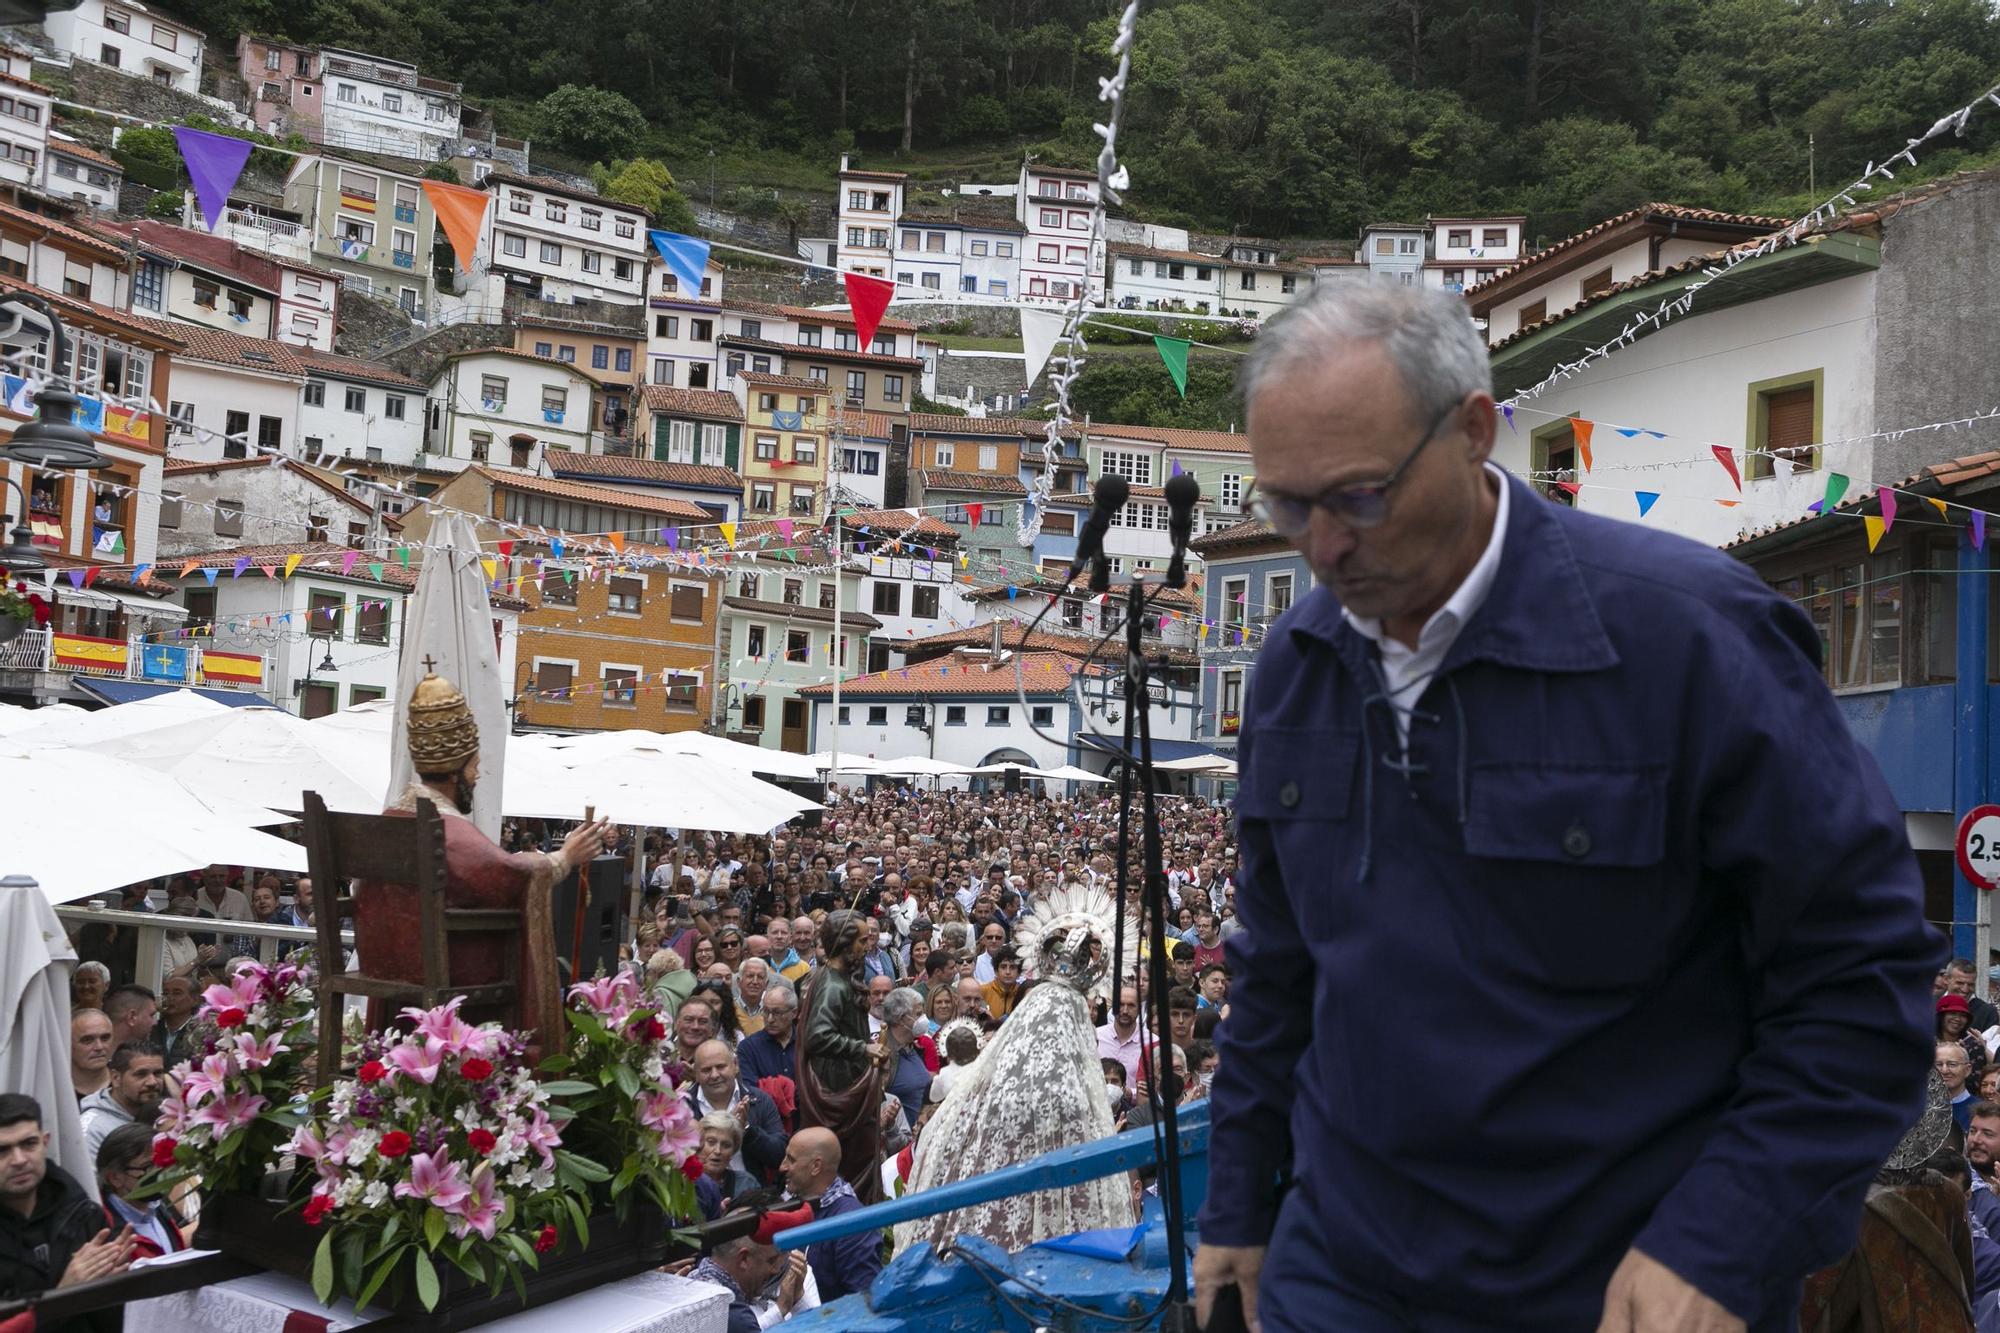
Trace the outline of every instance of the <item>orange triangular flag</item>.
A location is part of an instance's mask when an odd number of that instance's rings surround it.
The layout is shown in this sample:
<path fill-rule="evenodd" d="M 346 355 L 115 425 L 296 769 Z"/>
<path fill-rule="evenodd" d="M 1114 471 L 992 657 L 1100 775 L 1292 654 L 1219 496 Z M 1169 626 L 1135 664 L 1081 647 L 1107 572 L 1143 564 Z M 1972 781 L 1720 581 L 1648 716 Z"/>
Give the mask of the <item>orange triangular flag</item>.
<path fill-rule="evenodd" d="M 470 271 L 474 260 L 485 214 L 492 197 L 488 192 L 438 181 L 425 180 L 421 184 L 451 244 L 459 269 Z"/>
<path fill-rule="evenodd" d="M 180 573 L 180 577 L 185 578 L 199 566 L 199 559 L 188 559 L 181 568 Z"/>
<path fill-rule="evenodd" d="M 1574 440 L 1585 472 L 1590 472 L 1593 466 L 1591 444 L 1594 422 L 1573 417 L 1569 419 L 1572 426 Z"/>
<path fill-rule="evenodd" d="M 625 538 L 623 533 L 614 531 L 606 535 L 607 542 L 616 550 L 622 553 L 625 547 Z"/>

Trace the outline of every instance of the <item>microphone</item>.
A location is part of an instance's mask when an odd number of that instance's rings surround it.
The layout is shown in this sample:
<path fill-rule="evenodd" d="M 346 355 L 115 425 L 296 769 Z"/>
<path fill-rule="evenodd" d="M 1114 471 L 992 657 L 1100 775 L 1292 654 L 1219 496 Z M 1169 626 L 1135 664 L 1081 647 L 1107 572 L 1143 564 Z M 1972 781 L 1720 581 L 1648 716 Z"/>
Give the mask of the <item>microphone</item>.
<path fill-rule="evenodd" d="M 1064 583 L 1071 583 L 1092 559 L 1100 555 L 1106 535 L 1117 513 L 1130 498 L 1130 486 L 1126 479 L 1115 474 L 1105 474 L 1095 482 L 1093 507 L 1078 536 L 1077 549 Z"/>
<path fill-rule="evenodd" d="M 1172 555 L 1164 577 L 1165 586 L 1180 589 L 1186 584 L 1185 553 L 1193 531 L 1194 509 L 1201 497 L 1200 483 L 1190 474 L 1184 472 L 1169 478 L 1163 490 L 1169 510 L 1168 526 L 1172 545 Z"/>

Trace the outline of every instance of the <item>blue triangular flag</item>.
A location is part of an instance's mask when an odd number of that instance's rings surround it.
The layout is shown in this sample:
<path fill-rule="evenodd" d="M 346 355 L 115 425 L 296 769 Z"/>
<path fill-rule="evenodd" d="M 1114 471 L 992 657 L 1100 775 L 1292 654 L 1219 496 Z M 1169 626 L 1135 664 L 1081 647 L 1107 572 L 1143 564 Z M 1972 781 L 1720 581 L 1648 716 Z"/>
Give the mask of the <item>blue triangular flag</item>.
<path fill-rule="evenodd" d="M 1511 404 L 1501 404 L 1501 411 L 1510 429 L 1515 429 L 1514 422 L 1514 409 Z"/>
<path fill-rule="evenodd" d="M 1633 438 L 1643 432 L 1638 428 L 1614 428 L 1616 433 L 1626 438 Z"/>
<path fill-rule="evenodd" d="M 219 570 L 213 567 L 204 567 L 199 570 L 209 587 L 215 586 Z"/>
<path fill-rule="evenodd" d="M 691 236 L 660 230 L 649 230 L 649 237 L 666 266 L 686 284 L 690 295 L 699 295 L 704 271 L 710 249 L 709 242 Z"/>
<path fill-rule="evenodd" d="M 552 543 L 551 547 L 553 557 L 558 558 L 562 557 L 565 549 L 564 544 L 561 538 L 552 538 Z"/>
<path fill-rule="evenodd" d="M 1640 515 L 1644 517 L 1660 497 L 1660 493 L 1640 491 L 1635 492 Z"/>

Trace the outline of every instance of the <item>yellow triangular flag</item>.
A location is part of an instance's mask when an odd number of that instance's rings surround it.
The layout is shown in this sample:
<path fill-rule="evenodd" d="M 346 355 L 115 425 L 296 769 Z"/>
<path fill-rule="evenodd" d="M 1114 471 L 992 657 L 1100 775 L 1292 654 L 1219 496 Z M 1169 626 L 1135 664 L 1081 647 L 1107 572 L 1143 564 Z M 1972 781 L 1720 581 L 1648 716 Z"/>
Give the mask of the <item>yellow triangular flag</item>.
<path fill-rule="evenodd" d="M 296 569 L 302 561 L 303 557 L 301 553 L 294 553 L 286 557 L 283 567 L 283 575 L 286 579 L 291 577 Z"/>
<path fill-rule="evenodd" d="M 497 561 L 490 557 L 482 557 L 480 562 L 490 585 L 497 577 Z"/>
<path fill-rule="evenodd" d="M 1866 529 L 1868 538 L 1868 546 L 1871 553 L 1875 551 L 1887 527 L 1884 518 L 1878 515 L 1864 515 L 1864 525 Z"/>
<path fill-rule="evenodd" d="M 719 530 L 724 539 L 725 543 L 733 547 L 738 529 L 738 524 L 731 522 L 719 523 Z"/>
<path fill-rule="evenodd" d="M 1923 497 L 1926 502 L 1934 507 L 1941 517 L 1949 518 L 1948 505 L 1943 501 L 1933 497 Z"/>

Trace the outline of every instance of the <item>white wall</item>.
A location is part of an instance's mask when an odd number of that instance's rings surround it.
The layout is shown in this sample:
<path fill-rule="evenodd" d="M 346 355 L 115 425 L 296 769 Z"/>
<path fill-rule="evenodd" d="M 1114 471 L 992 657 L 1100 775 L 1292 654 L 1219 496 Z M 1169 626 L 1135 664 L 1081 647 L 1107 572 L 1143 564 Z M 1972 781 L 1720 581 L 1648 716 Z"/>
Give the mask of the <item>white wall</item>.
<path fill-rule="evenodd" d="M 976 295 L 1008 299 L 1020 293 L 1020 256 L 1024 235 L 1010 231 L 989 231 L 969 226 L 962 234 L 961 276 L 974 279 Z"/>
<path fill-rule="evenodd" d="M 977 767 L 997 750 L 1010 747 L 1028 755 L 1037 767 L 1054 768 L 1068 761 L 1066 749 L 1037 737 L 1015 694 L 954 699 L 927 695 L 897 698 L 843 697 L 850 721 L 844 726 L 836 726 L 836 713 L 829 698 L 815 698 L 812 715 L 815 752 L 827 750 L 837 737 L 842 755 L 890 759 L 926 757 Z M 1050 708 L 1050 722 L 1041 729 L 1059 738 L 1068 735 L 1071 711 L 1067 696 L 1029 694 L 1029 705 Z M 933 717 L 930 735 L 906 722 L 909 704 L 922 703 Z M 988 706 L 1006 708 L 1006 725 L 988 725 Z M 964 724 L 946 724 L 947 708 L 957 706 L 965 708 Z M 868 723 L 870 707 L 887 708 L 883 724 Z M 913 673 L 935 669 L 934 663 L 911 669 Z"/>
<path fill-rule="evenodd" d="M 407 594 L 399 587 L 324 577 L 325 570 L 315 574 L 312 565 L 322 558 L 337 562 L 340 557 L 314 557 L 290 579 L 267 579 L 252 570 L 233 580 L 225 569 L 215 582 L 217 626 L 213 640 L 203 643 L 218 650 L 258 654 L 268 658 L 266 696 L 285 710 L 298 713 L 301 701 L 292 691 L 312 666 L 314 680 L 337 685 L 340 708 L 349 707 L 354 686 L 375 687 L 394 697 Z M 355 641 L 359 620 L 356 602 L 387 601 L 391 604 L 387 645 Z M 345 606 L 330 628 L 324 616 L 307 621 L 310 594 L 316 591 L 340 594 Z M 290 625 L 228 629 L 228 623 L 290 613 Z M 323 676 L 315 669 L 329 653 L 338 670 Z M 206 587 L 203 581 L 193 579 L 180 582 L 181 589 Z"/>
<path fill-rule="evenodd" d="M 166 269 L 165 317 L 247 337 L 266 338 L 271 336 L 274 301 L 271 294 L 228 278 L 191 267 Z M 245 319 L 239 320 L 232 315 L 231 294 L 249 297 Z M 197 288 L 209 293 L 211 303 L 205 306 L 197 302 Z"/>
<path fill-rule="evenodd" d="M 280 278 L 281 286 L 273 338 L 291 345 L 331 351 L 338 318 L 339 284 L 328 275 L 316 276 L 283 267 Z"/>
<path fill-rule="evenodd" d="M 1126 308 L 1145 308 L 1148 302 L 1179 302 L 1189 309 L 1212 313 L 1220 308 L 1219 290 L 1223 268 L 1220 256 L 1205 265 L 1190 261 L 1115 253 L 1111 257 L 1110 285 L 1113 303 Z M 1171 274 L 1177 266 L 1183 275 L 1176 280 Z"/>
<path fill-rule="evenodd" d="M 279 422 L 277 446 L 289 454 L 297 441 L 298 397 L 303 381 L 302 377 L 250 372 L 175 357 L 169 387 L 171 404 L 191 404 L 196 433 L 169 428 L 169 452 L 174 458 L 219 459 L 225 457 L 223 436 L 230 411 L 248 413 L 247 454 L 256 454 L 261 419 L 274 418 Z"/>
<path fill-rule="evenodd" d="M 1494 461 L 1518 474 L 1530 470 L 1532 432 L 1567 415 L 1603 423 L 1593 429 L 1594 470 L 1580 481 L 1579 508 L 1680 533 L 1712 545 L 1732 540 L 1743 531 L 1803 516 L 1809 503 L 1824 496 L 1828 471 L 1842 472 L 1860 485 L 1873 475 L 1871 443 L 1826 448 L 1820 470 L 1750 481 L 1743 454 L 1750 384 L 1815 369 L 1824 370 L 1823 440 L 1873 432 L 1874 276 L 1870 273 L 1678 320 L 1515 409 L 1515 430 L 1501 424 Z M 1730 444 L 1745 480 L 1740 506 L 1726 508 L 1715 501 L 1739 497 L 1710 447 Z M 1622 438 L 1612 426 L 1663 431 L 1669 438 Z M 1639 518 L 1635 490 L 1661 494 L 1647 517 Z"/>
<path fill-rule="evenodd" d="M 229 547 L 302 543 L 310 539 L 312 515 L 326 519 L 323 540 L 344 546 L 350 539 L 349 524 L 365 524 L 364 538 L 378 537 L 384 532 L 379 516 L 365 507 L 357 507 L 291 467 L 235 466 L 209 471 L 179 471 L 165 479 L 164 489 L 183 498 L 179 523 L 159 527 L 160 558 L 164 560 Z M 211 508 L 224 499 L 242 506 L 241 534 L 218 532 L 218 521 Z"/>
<path fill-rule="evenodd" d="M 75 8 L 51 11 L 43 21 L 44 33 L 58 49 L 98 63 L 111 64 L 129 76 L 162 80 L 180 92 L 198 93 L 203 38 L 192 30 L 131 3 L 111 3 L 107 0 L 82 0 Z M 114 32 L 107 22 L 107 11 L 124 17 L 128 32 Z"/>
<path fill-rule="evenodd" d="M 323 404 L 313 405 L 301 391 L 298 422 L 298 456 L 309 459 L 323 453 L 399 466 L 412 466 L 423 445 L 427 392 L 420 388 L 396 388 L 330 376 L 308 375 L 309 384 L 315 380 L 324 385 Z M 348 409 L 348 392 L 360 394 L 360 411 Z M 402 418 L 391 417 L 390 399 L 401 399 Z"/>
<path fill-rule="evenodd" d="M 715 338 L 723 332 L 721 298 L 724 280 L 720 265 L 712 261 L 704 268 L 705 295 L 693 293 L 654 255 L 646 270 L 646 290 L 648 294 L 645 381 L 682 388 L 720 389 Z M 695 338 L 693 321 L 707 321 L 709 332 L 707 339 Z M 693 366 L 706 367 L 706 383 L 696 383 Z M 667 278 L 674 278 L 672 291 L 667 290 Z"/>
<path fill-rule="evenodd" d="M 629 303 L 642 301 L 647 293 L 647 259 L 646 218 L 639 210 L 607 200 L 586 201 L 497 181 L 488 186 L 495 198 L 487 213 L 482 244 L 482 262 L 493 267 L 542 277 L 544 298 L 560 301 L 574 297 Z M 559 246 L 556 260 L 543 259 L 543 244 Z M 507 253 L 508 243 L 517 238 L 522 254 Z M 587 256 L 598 264 L 598 272 L 586 271 Z M 519 200 L 526 200 L 527 212 L 516 211 Z M 595 214 L 596 228 L 585 225 Z M 561 220 L 549 216 L 553 205 Z M 620 235 L 621 226 L 631 234 Z"/>
<path fill-rule="evenodd" d="M 504 467 L 512 465 L 511 434 L 532 434 L 536 439 L 524 466 L 538 470 L 544 446 L 588 452 L 593 386 L 590 381 L 557 365 L 512 356 L 475 354 L 447 363 L 432 386 L 431 398 L 438 400 L 440 431 L 429 434 L 427 465 L 455 471 L 474 463 L 472 435 L 483 432 L 492 435 L 486 463 Z M 482 397 L 482 380 L 491 374 L 508 380 L 506 401 L 498 411 L 488 410 Z M 545 387 L 566 390 L 564 418 L 560 424 L 545 420 L 542 404 Z"/>
<path fill-rule="evenodd" d="M 840 267 L 887 278 L 893 276 L 894 248 L 897 244 L 896 220 L 903 210 L 904 181 L 849 177 L 844 171 L 837 180 L 835 242 Z M 883 208 L 875 207 L 878 196 L 887 196 Z M 860 207 L 855 206 L 854 192 L 861 193 Z M 881 244 L 875 244 L 877 232 L 882 233 Z M 856 228 L 861 232 L 857 241 L 853 235 Z"/>
<path fill-rule="evenodd" d="M 1611 253 L 1608 259 L 1598 259 L 1531 288 L 1493 308 L 1489 315 L 1488 342 L 1496 342 L 1519 331 L 1521 308 L 1538 300 L 1546 301 L 1545 315 L 1554 316 L 1583 300 L 1582 281 L 1610 266 L 1614 284 L 1643 275 L 1651 266 L 1651 238 L 1643 237 Z M 1667 237 L 1662 243 L 1658 267 L 1666 268 L 1698 255 L 1714 252 L 1718 243 Z"/>
<path fill-rule="evenodd" d="M 85 203 L 94 208 L 113 208 L 117 205 L 122 174 L 94 163 L 48 151 L 44 156 L 41 188 L 56 196 Z M 14 123 L 0 117 L 0 124 L 12 129 Z"/>

